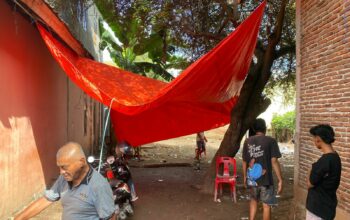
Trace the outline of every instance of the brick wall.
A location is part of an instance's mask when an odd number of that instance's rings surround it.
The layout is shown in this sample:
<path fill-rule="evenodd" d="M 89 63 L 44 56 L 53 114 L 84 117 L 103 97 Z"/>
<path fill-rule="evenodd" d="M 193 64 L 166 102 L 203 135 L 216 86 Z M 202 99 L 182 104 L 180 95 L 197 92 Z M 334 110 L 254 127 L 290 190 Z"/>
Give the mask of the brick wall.
<path fill-rule="evenodd" d="M 328 123 L 335 128 L 336 136 L 336 141 L 333 146 L 340 155 L 343 166 L 341 184 L 338 192 L 339 208 L 349 215 L 350 211 L 350 0 L 334 0 L 330 1 L 322 0 L 297 0 L 297 32 L 297 42 L 298 66 L 297 71 L 298 77 L 297 81 L 298 87 L 298 117 L 299 135 L 297 154 L 297 159 L 298 165 L 296 169 L 296 189 L 303 190 L 306 194 L 306 179 L 307 173 L 313 163 L 319 158 L 321 154 L 318 149 L 314 147 L 309 134 L 310 127 L 320 123 Z"/>

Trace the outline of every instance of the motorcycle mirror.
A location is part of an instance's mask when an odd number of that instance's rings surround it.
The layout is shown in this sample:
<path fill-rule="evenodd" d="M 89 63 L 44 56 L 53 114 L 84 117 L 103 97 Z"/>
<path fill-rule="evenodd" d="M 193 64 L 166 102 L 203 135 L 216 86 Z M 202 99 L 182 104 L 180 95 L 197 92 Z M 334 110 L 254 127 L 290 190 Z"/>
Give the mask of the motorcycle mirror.
<path fill-rule="evenodd" d="M 87 159 L 87 160 L 89 163 L 93 163 L 95 160 L 94 156 L 89 156 Z"/>
<path fill-rule="evenodd" d="M 107 161 L 108 164 L 113 164 L 115 160 L 114 156 L 109 156 L 106 161 Z"/>

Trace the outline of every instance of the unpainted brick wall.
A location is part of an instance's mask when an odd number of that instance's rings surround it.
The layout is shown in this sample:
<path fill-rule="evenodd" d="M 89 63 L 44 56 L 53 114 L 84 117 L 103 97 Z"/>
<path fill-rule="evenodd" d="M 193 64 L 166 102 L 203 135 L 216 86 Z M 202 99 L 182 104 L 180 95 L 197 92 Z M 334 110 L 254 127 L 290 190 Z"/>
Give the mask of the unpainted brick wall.
<path fill-rule="evenodd" d="M 338 190 L 338 207 L 350 213 L 350 0 L 301 0 L 300 23 L 300 110 L 300 126 L 299 179 L 299 186 L 306 189 L 306 177 L 311 166 L 321 155 L 320 151 L 314 146 L 309 131 L 310 127 L 320 123 L 327 123 L 335 128 L 336 136 L 336 141 L 333 146 L 340 155 L 343 167 L 340 187 Z"/>

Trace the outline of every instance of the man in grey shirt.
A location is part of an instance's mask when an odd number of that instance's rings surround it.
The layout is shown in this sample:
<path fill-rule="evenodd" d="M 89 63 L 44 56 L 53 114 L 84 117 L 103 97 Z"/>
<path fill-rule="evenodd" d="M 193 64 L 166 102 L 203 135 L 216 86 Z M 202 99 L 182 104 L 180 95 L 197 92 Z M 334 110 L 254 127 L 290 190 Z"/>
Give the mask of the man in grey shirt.
<path fill-rule="evenodd" d="M 15 220 L 19 220 L 28 219 L 37 215 L 55 201 L 61 200 L 63 208 L 62 220 L 82 220 L 115 219 L 114 213 L 115 209 L 112 191 L 107 181 L 97 172 L 88 165 L 84 152 L 79 144 L 70 142 L 60 148 L 56 157 L 58 166 L 61 174 L 50 190 L 45 191 L 45 195 L 33 203 L 15 217 Z"/>

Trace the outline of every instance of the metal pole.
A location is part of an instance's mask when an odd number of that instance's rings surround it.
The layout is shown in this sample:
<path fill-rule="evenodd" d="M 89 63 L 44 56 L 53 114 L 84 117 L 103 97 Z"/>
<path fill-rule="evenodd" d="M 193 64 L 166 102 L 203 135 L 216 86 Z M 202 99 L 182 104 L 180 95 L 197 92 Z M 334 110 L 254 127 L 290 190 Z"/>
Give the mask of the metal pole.
<path fill-rule="evenodd" d="M 109 109 L 106 120 L 103 133 L 100 153 L 99 161 L 98 172 L 100 172 L 100 170 L 102 162 L 102 158 L 104 146 L 105 138 L 107 127 L 109 121 L 111 109 L 112 104 L 114 100 L 114 97 L 111 101 L 109 108 Z"/>

